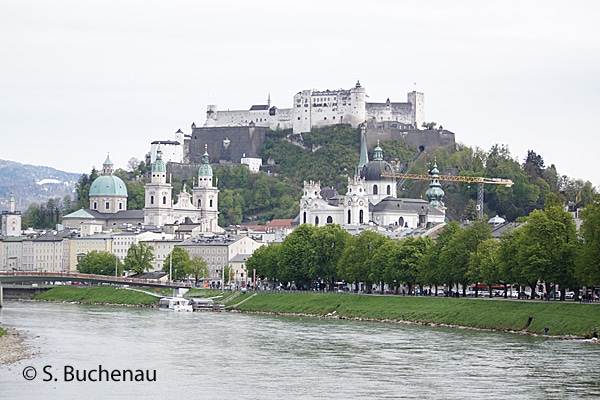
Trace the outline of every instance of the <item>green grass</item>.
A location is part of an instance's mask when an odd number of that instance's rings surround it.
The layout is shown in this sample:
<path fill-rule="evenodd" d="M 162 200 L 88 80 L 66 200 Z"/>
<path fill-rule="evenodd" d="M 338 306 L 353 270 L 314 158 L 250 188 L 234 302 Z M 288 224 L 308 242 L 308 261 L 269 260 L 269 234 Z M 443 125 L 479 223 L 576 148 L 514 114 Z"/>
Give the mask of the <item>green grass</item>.
<path fill-rule="evenodd" d="M 192 288 L 183 296 L 186 297 L 198 297 L 211 298 L 217 296 L 218 296 L 223 292 L 220 290 L 208 289 L 204 289 Z"/>
<path fill-rule="evenodd" d="M 6 330 L 4 330 L 4 329 L 0 327 L 0 337 L 4 336 L 6 334 Z"/>
<path fill-rule="evenodd" d="M 56 287 L 45 292 L 39 294 L 34 297 L 35 300 L 61 301 L 87 303 L 102 303 L 131 305 L 146 305 L 158 302 L 157 298 L 148 294 L 123 288 L 108 286 L 78 287 L 60 286 L 62 287 Z"/>
<path fill-rule="evenodd" d="M 529 317 L 533 317 L 527 331 L 533 333 L 543 333 L 545 326 L 549 328 L 549 335 L 570 335 L 582 337 L 590 333 L 591 327 L 600 326 L 600 305 L 582 304 L 571 302 L 544 302 L 423 297 L 379 296 L 340 294 L 261 293 L 236 307 L 236 309 L 246 311 L 324 315 L 336 311 L 337 317 L 357 318 L 381 320 L 400 320 L 418 323 L 440 324 L 509 331 L 518 331 L 523 330 Z M 232 303 L 239 303 L 243 298 L 237 297 Z"/>

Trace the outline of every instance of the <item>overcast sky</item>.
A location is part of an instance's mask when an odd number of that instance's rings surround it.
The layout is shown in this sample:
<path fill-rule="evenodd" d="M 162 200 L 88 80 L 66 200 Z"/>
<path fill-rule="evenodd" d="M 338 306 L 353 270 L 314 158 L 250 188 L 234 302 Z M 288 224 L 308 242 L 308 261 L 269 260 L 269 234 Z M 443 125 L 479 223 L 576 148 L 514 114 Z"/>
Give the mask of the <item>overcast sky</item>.
<path fill-rule="evenodd" d="M 556 164 L 559 174 L 590 181 L 599 187 L 597 116 L 600 109 L 600 1 L 451 1 L 349 0 L 255 1 L 55 0 L 1 0 L 0 7 L 0 158 L 35 165 L 45 165 L 72 172 L 88 173 L 93 166 L 100 168 L 108 151 L 117 168 L 125 168 L 130 157 L 143 158 L 153 140 L 173 139 L 178 128 L 189 134 L 192 122 L 203 125 L 207 104 L 217 104 L 220 109 L 247 109 L 253 104 L 265 104 L 269 92 L 274 106 L 290 109 L 294 94 L 303 89 L 351 89 L 359 78 L 371 102 L 406 102 L 406 93 L 415 89 L 425 93 L 425 117 L 456 133 L 456 141 L 488 151 L 494 143 L 507 144 L 513 156 L 522 162 L 530 148 L 543 157 L 546 165 Z"/>

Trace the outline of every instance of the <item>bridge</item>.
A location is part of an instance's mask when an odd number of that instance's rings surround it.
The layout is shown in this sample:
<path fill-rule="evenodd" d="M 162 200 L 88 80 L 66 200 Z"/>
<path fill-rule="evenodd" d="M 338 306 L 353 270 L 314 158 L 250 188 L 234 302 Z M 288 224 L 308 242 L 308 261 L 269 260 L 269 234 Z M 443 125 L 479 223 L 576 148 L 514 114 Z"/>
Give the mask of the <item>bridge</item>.
<path fill-rule="evenodd" d="M 73 272 L 45 272 L 23 271 L 0 271 L 0 308 L 2 307 L 3 299 L 3 292 L 2 283 L 19 283 L 54 282 L 59 281 L 68 282 L 111 283 L 111 284 L 160 288 L 188 288 L 192 287 L 192 283 L 187 283 L 171 281 L 162 281 L 154 279 L 145 279 L 88 274 L 77 273 Z"/>

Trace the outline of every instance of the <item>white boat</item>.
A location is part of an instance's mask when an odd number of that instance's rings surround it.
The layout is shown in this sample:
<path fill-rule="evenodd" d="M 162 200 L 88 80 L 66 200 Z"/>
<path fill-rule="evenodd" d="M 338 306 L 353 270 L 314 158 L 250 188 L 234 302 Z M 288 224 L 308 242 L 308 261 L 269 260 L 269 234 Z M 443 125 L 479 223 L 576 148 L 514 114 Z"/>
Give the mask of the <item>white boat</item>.
<path fill-rule="evenodd" d="M 193 308 L 189 300 L 181 297 L 166 297 L 160 299 L 158 307 L 161 310 L 180 312 L 192 312 Z"/>

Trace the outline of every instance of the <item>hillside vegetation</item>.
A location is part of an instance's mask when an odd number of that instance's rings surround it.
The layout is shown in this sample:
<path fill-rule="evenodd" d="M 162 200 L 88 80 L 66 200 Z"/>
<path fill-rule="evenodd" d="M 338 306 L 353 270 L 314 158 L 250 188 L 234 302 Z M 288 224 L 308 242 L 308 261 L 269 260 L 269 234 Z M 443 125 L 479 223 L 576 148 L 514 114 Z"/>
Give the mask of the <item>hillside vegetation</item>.
<path fill-rule="evenodd" d="M 359 160 L 360 142 L 359 130 L 345 124 L 314 130 L 309 134 L 292 135 L 290 131 L 269 131 L 259 153 L 265 163 L 276 163 L 277 174 L 251 173 L 242 165 L 235 166 L 213 165 L 215 180 L 219 188 L 219 225 L 226 226 L 248 221 L 263 223 L 275 218 L 292 218 L 297 215 L 304 180 L 320 181 L 322 187 L 333 187 L 341 194 L 345 193 L 348 176 L 353 176 Z M 458 143 L 453 146 L 437 148 L 432 154 L 424 153 L 419 155 L 416 148 L 400 141 L 381 142 L 385 160 L 395 162 L 405 173 L 426 174 L 435 162 L 443 175 L 453 175 L 511 179 L 514 183 L 511 188 L 486 184 L 484 213 L 490 216 L 499 215 L 510 221 L 529 214 L 533 209 L 542 209 L 549 193 L 560 194 L 564 201 L 586 204 L 592 201 L 595 191 L 591 183 L 561 175 L 555 165 L 546 166 L 541 155 L 532 150 L 520 161 L 518 156 L 512 155 L 506 145 L 495 145 L 488 151 Z M 78 209 L 89 207 L 88 189 L 99 173 L 94 168 L 90 173 L 81 175 L 76 187 L 76 199 L 50 198 L 46 204 L 33 204 L 24 215 L 24 225 L 42 228 L 54 226 L 61 216 Z M 477 184 L 442 182 L 448 217 L 453 220 L 464 219 L 476 219 Z M 144 205 L 144 190 L 149 166 L 132 158 L 131 172 L 120 169 L 114 172 L 126 182 L 128 193 L 128 209 L 142 209 Z M 397 191 L 400 197 L 424 198 L 429 182 L 405 180 Z M 182 181 L 173 176 L 173 190 L 175 195 L 182 189 Z M 369 151 L 370 158 L 373 153 L 372 147 Z"/>

